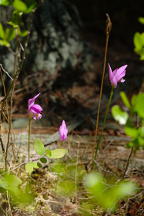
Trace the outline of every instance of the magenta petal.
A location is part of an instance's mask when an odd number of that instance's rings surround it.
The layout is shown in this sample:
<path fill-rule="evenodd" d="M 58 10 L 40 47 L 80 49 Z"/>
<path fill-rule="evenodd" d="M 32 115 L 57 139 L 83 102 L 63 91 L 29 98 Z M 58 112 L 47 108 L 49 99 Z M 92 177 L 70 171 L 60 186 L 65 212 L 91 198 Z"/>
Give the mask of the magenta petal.
<path fill-rule="evenodd" d="M 40 93 L 36 95 L 32 98 L 28 100 L 28 112 L 32 113 L 33 114 L 32 118 L 36 120 L 42 118 L 41 112 L 43 111 L 42 107 L 38 104 L 35 104 L 35 101 L 40 94 Z"/>
<path fill-rule="evenodd" d="M 43 109 L 42 108 L 40 105 L 36 104 L 34 104 L 34 105 L 30 107 L 30 111 L 33 113 L 37 113 L 37 114 L 41 113 Z"/>
<path fill-rule="evenodd" d="M 110 64 L 108 64 L 109 72 L 109 78 L 110 82 L 111 82 L 113 78 L 113 74 Z"/>
<path fill-rule="evenodd" d="M 39 97 L 40 93 L 39 93 L 31 99 L 35 100 L 34 101 Z"/>
<path fill-rule="evenodd" d="M 37 95 L 32 98 L 28 100 L 28 105 L 33 105 L 34 104 L 36 99 L 39 97 L 40 93 L 37 94 Z"/>
<path fill-rule="evenodd" d="M 33 108 L 39 112 L 39 113 L 43 111 L 42 107 L 38 104 L 34 104 L 33 107 Z"/>
<path fill-rule="evenodd" d="M 109 78 L 112 86 L 116 88 L 117 87 L 117 83 L 119 82 L 123 82 L 126 80 L 122 79 L 125 77 L 126 73 L 126 71 L 127 65 L 121 66 L 122 67 L 115 69 L 113 72 L 112 70 L 110 66 L 111 65 L 107 65 L 109 66 Z"/>
<path fill-rule="evenodd" d="M 63 142 L 66 138 L 67 139 L 68 130 L 66 124 L 64 120 L 63 120 L 61 125 L 59 129 L 60 140 L 61 139 Z"/>
<path fill-rule="evenodd" d="M 126 75 L 126 71 L 127 65 L 123 65 L 125 66 L 121 66 L 121 67 L 117 69 L 116 77 L 118 82 Z"/>

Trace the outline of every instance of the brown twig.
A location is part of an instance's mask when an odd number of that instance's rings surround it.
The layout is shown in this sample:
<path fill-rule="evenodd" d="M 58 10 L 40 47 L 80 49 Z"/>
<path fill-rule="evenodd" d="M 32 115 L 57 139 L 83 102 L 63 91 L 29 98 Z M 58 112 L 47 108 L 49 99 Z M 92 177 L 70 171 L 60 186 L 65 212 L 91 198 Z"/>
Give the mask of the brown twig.
<path fill-rule="evenodd" d="M 122 178 L 125 178 L 125 176 L 129 166 L 130 160 L 134 150 L 134 148 L 132 147 L 129 155 L 127 161 L 126 165 Z"/>
<path fill-rule="evenodd" d="M 107 57 L 108 49 L 109 38 L 112 27 L 112 23 L 108 14 L 106 14 L 107 19 L 106 22 L 106 40 L 105 44 L 104 59 L 102 73 L 102 77 L 100 89 L 99 99 L 98 108 L 96 122 L 95 132 L 95 136 L 97 139 L 98 131 L 99 124 L 100 110 L 102 97 L 103 91 L 103 87 L 105 74 L 106 68 Z M 99 147 L 99 143 L 97 141 L 96 151 L 97 151 Z"/>

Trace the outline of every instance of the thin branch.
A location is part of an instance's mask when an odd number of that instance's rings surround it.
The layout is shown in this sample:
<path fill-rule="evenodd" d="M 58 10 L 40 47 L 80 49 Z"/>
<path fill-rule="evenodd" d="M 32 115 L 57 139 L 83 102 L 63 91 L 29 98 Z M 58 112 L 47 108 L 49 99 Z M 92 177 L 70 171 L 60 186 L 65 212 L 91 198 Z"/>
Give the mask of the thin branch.
<path fill-rule="evenodd" d="M 9 73 L 3 68 L 2 64 L 0 64 L 1 69 L 12 81 L 13 79 Z"/>

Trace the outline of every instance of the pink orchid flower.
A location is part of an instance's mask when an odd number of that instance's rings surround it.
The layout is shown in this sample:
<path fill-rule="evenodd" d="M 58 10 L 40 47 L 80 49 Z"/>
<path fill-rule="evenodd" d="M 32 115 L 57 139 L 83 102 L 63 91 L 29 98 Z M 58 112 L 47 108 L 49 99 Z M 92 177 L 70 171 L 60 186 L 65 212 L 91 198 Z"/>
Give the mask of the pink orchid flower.
<path fill-rule="evenodd" d="M 126 69 L 128 65 L 121 66 L 120 68 L 116 68 L 113 72 L 112 70 L 109 64 L 108 63 L 109 71 L 109 79 L 111 84 L 115 89 L 117 86 L 118 82 L 122 82 L 122 83 L 126 81 L 122 78 L 124 78 L 126 74 Z"/>
<path fill-rule="evenodd" d="M 61 126 L 60 124 L 59 130 L 60 140 L 63 141 L 67 139 L 68 130 L 66 124 L 64 120 L 63 119 Z"/>
<path fill-rule="evenodd" d="M 41 113 L 43 110 L 41 106 L 37 104 L 35 104 L 35 100 L 39 97 L 40 93 L 38 94 L 32 98 L 28 100 L 28 111 L 31 115 L 32 113 L 32 117 L 34 120 L 41 119 L 42 118 L 42 114 Z"/>

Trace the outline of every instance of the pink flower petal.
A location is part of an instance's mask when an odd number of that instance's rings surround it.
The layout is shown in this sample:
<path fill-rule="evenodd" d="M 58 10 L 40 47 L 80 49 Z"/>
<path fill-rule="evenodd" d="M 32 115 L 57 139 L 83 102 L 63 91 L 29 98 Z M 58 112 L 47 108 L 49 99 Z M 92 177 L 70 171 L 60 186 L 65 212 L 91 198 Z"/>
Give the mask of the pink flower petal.
<path fill-rule="evenodd" d="M 107 65 L 109 66 L 109 78 L 112 86 L 116 88 L 117 87 L 117 83 L 119 82 L 123 82 L 126 80 L 122 79 L 125 77 L 126 73 L 126 71 L 127 65 L 121 66 L 122 67 L 115 69 L 112 73 L 112 70 L 110 66 L 111 65 Z"/>
<path fill-rule="evenodd" d="M 66 124 L 64 120 L 63 120 L 61 125 L 59 129 L 60 140 L 61 139 L 63 141 L 67 139 L 68 130 Z"/>
<path fill-rule="evenodd" d="M 37 104 L 34 104 L 34 105 L 30 107 L 30 111 L 34 113 L 41 113 L 43 110 L 41 106 Z"/>
<path fill-rule="evenodd" d="M 36 95 L 32 98 L 28 100 L 28 111 L 33 114 L 32 118 L 36 120 L 42 118 L 41 112 L 43 111 L 42 107 L 38 104 L 35 104 L 35 100 L 37 99 L 40 94 L 40 93 Z"/>

